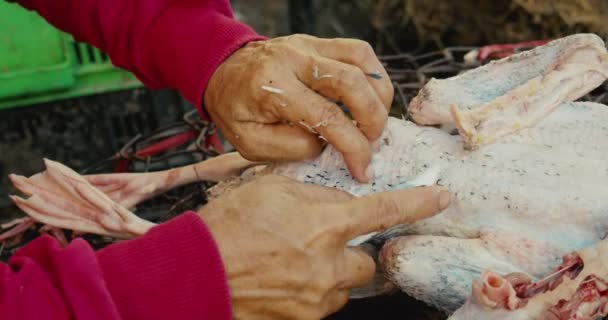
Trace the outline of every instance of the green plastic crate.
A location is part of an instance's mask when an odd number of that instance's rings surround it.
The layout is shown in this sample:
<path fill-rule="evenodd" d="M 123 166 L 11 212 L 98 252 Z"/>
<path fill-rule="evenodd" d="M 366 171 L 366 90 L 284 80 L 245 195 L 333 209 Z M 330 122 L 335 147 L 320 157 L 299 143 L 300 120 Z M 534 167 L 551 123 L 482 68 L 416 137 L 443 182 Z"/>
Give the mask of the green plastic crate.
<path fill-rule="evenodd" d="M 17 5 L 0 0 L 0 71 L 0 109 L 4 109 L 117 90 L 136 88 L 143 86 L 131 73 L 113 66 L 107 55 L 87 44 L 75 42 L 72 37 L 56 29 L 35 13 L 24 9 Z"/>

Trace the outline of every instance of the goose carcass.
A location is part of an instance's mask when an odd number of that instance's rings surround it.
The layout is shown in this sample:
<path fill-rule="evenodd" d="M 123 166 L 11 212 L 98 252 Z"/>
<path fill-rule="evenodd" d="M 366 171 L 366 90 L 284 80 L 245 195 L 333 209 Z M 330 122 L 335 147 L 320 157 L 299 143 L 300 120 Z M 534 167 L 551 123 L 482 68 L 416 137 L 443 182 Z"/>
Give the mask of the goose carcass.
<path fill-rule="evenodd" d="M 226 175 L 213 175 L 213 166 L 207 163 L 151 174 L 111 175 L 78 178 L 80 189 L 75 194 L 65 182 L 65 177 L 78 175 L 59 164 L 48 162 L 47 172 L 28 178 L 12 176 L 14 184 L 31 198 L 26 200 L 15 197 L 17 204 L 37 220 L 65 228 L 81 227 L 82 231 L 129 236 L 146 230 L 151 225 L 128 216 L 120 205 L 130 206 L 156 192 L 205 175 L 194 175 L 197 167 L 221 182 L 210 191 L 211 199 L 246 181 L 268 173 L 281 174 L 303 182 L 338 188 L 359 196 L 375 192 L 435 184 L 446 186 L 454 195 L 451 205 L 437 216 L 408 225 L 399 226 L 378 234 L 364 235 L 351 241 L 351 245 L 369 243 L 382 245 L 379 257 L 381 275 L 412 296 L 449 313 L 464 305 L 473 289 L 473 282 L 491 269 L 496 275 L 525 274 L 530 282 L 541 280 L 561 263 L 562 256 L 595 244 L 604 237 L 608 227 L 608 106 L 586 102 L 572 102 L 600 85 L 608 76 L 608 57 L 603 41 L 595 35 L 579 34 L 556 40 L 541 47 L 497 61 L 449 79 L 430 81 L 411 104 L 413 122 L 390 117 L 382 137 L 378 141 L 372 163 L 375 178 L 371 184 L 360 184 L 350 176 L 339 153 L 328 146 L 317 159 L 295 163 L 258 166 L 234 155 L 227 155 L 232 161 L 214 161 Z M 80 208 L 76 210 L 55 209 L 50 214 L 41 199 L 57 196 L 50 184 L 66 191 L 64 197 L 94 211 L 115 210 L 113 222 Z M 123 203 L 115 191 L 125 187 L 111 185 L 113 181 L 123 181 L 124 185 L 154 180 L 154 190 L 143 192 Z M 454 125 L 460 134 L 454 135 L 428 124 Z M 226 180 L 227 174 L 252 166 L 241 175 Z M 588 254 L 585 259 L 603 259 Z M 78 210 L 88 213 L 85 218 Z"/>

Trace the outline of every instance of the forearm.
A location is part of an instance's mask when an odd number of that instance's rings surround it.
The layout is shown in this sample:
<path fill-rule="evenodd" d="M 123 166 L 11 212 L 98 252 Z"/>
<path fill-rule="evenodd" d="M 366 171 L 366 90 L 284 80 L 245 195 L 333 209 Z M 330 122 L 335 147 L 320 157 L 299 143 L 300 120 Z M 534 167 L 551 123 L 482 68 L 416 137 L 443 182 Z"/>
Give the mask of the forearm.
<path fill-rule="evenodd" d="M 208 81 L 219 64 L 234 51 L 249 41 L 263 39 L 247 26 L 234 20 L 228 0 L 134 0 L 130 1 L 114 0 L 17 0 L 20 4 L 29 9 L 34 10 L 59 29 L 71 34 L 79 41 L 87 42 L 107 53 L 114 64 L 132 72 L 146 85 L 152 89 L 163 88 L 171 88 L 179 90 L 184 97 L 200 109 L 202 105 L 202 98 Z"/>
<path fill-rule="evenodd" d="M 231 318 L 230 298 L 221 259 L 211 234 L 199 217 L 193 213 L 186 213 L 152 229 L 140 238 L 111 245 L 96 253 L 84 240 L 75 240 L 65 248 L 61 248 L 57 241 L 47 236 L 35 240 L 14 254 L 8 265 L 0 265 L 0 318 L 5 319 L 148 319 L 212 319 L 227 320 Z"/>
<path fill-rule="evenodd" d="M 221 257 L 211 233 L 198 215 L 192 212 L 187 212 L 169 222 L 152 229 L 142 237 L 113 245 L 100 251 L 97 255 L 107 287 L 118 307 L 122 319 L 210 319 L 227 320 L 231 319 L 230 295 Z"/>

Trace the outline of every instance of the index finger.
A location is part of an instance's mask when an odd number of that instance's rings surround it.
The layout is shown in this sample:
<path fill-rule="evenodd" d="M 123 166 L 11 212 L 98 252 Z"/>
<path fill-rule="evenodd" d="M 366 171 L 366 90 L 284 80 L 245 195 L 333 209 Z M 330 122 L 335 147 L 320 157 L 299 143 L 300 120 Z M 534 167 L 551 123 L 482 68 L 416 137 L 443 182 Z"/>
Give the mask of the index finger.
<path fill-rule="evenodd" d="M 450 201 L 451 195 L 445 188 L 437 186 L 421 187 L 403 190 L 389 191 L 358 198 L 337 205 L 342 214 L 348 216 L 344 219 L 346 230 L 345 234 L 349 241 L 357 236 L 377 231 L 381 231 L 400 224 L 409 223 L 432 216 L 446 208 Z"/>
<path fill-rule="evenodd" d="M 371 142 L 379 138 L 384 130 L 388 117 L 388 113 L 383 103 L 372 86 L 368 82 L 364 74 L 359 68 L 337 61 L 321 57 L 314 57 L 312 66 L 309 64 L 298 73 L 299 79 L 308 86 L 315 91 L 326 97 L 345 103 L 358 127 Z"/>
<path fill-rule="evenodd" d="M 287 101 L 286 107 L 277 107 L 280 118 L 288 120 L 295 124 L 303 126 L 314 132 L 319 134 L 338 151 L 342 154 L 345 163 L 352 175 L 360 182 L 368 182 L 371 178 L 367 169 L 372 157 L 371 146 L 369 141 L 364 135 L 337 105 L 312 90 L 299 81 L 293 85 L 293 91 L 298 94 L 287 95 L 283 98 Z"/>
<path fill-rule="evenodd" d="M 394 95 L 394 89 L 391 81 L 384 67 L 378 58 L 370 44 L 364 41 L 356 39 L 345 39 L 341 38 L 333 39 L 313 38 L 312 41 L 316 51 L 322 56 L 356 66 L 368 75 L 367 79 L 369 83 L 374 89 L 388 111 L 390 110 Z"/>

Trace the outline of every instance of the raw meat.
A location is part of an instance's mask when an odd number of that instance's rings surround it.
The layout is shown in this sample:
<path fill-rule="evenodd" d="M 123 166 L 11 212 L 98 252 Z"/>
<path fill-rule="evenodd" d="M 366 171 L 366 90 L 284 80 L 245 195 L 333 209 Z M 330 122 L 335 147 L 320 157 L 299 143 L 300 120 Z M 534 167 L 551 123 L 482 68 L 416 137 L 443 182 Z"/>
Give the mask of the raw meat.
<path fill-rule="evenodd" d="M 604 240 L 596 244 L 564 257 L 563 262 L 556 270 L 539 282 L 534 283 L 524 275 L 517 275 L 511 274 L 504 277 L 489 271 L 484 271 L 481 278 L 474 283 L 471 296 L 464 306 L 457 310 L 449 319 L 456 320 L 490 319 L 529 320 L 536 319 L 559 320 L 575 319 L 580 320 L 593 320 L 608 315 L 608 270 L 604 259 L 608 253 L 608 240 Z"/>

